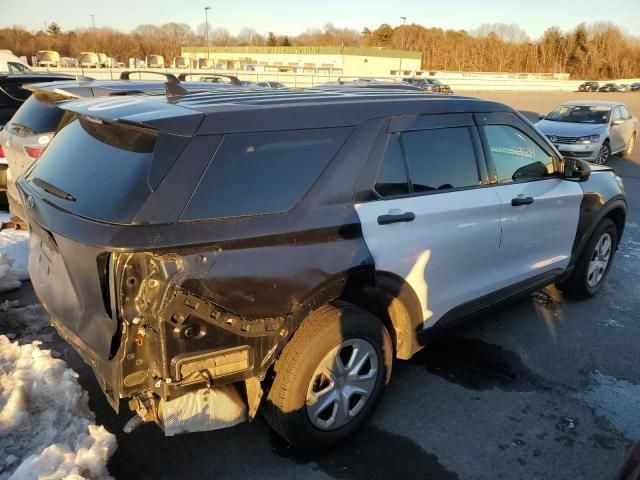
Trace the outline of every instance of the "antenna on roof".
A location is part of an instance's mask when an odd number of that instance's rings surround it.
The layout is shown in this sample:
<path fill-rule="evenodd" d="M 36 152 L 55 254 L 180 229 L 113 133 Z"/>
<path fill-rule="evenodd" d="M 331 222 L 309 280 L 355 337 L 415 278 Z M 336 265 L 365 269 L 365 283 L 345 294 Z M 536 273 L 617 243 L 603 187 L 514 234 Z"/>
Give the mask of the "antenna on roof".
<path fill-rule="evenodd" d="M 184 96 L 188 94 L 188 91 L 181 86 L 179 81 L 174 77 L 167 77 L 167 82 L 165 82 L 165 90 L 167 98 L 178 97 Z"/>

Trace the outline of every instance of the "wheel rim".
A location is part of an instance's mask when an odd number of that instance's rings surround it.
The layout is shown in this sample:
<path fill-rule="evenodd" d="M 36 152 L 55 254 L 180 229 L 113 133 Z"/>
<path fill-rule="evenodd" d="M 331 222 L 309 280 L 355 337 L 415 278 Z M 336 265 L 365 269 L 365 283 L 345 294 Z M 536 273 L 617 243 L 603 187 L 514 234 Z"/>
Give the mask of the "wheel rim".
<path fill-rule="evenodd" d="M 608 144 L 604 143 L 601 148 L 597 157 L 596 162 L 598 164 L 604 164 L 607 160 L 609 156 L 609 148 Z"/>
<path fill-rule="evenodd" d="M 612 240 L 609 233 L 604 233 L 600 238 L 592 254 L 590 262 L 587 271 L 587 282 L 588 286 L 593 288 L 600 283 L 606 272 L 610 259 L 612 248 Z"/>
<path fill-rule="evenodd" d="M 311 424 L 321 430 L 333 430 L 344 426 L 356 417 L 363 409 L 374 391 L 378 375 L 378 354 L 372 344 L 363 339 L 351 339 L 343 342 L 328 353 L 319 364 L 311 378 L 306 397 L 306 411 Z"/>

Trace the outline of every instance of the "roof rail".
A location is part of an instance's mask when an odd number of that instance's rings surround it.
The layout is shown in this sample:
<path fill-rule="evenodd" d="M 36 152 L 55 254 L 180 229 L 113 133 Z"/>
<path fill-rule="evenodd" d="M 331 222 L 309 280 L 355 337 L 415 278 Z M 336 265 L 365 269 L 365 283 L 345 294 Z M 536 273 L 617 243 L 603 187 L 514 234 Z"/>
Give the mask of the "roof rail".
<path fill-rule="evenodd" d="M 130 80 L 130 74 L 135 73 L 142 74 L 140 73 L 150 74 L 161 75 L 166 78 L 167 82 L 174 83 L 179 83 L 178 78 L 174 75 L 170 73 L 166 73 L 153 71 L 143 70 L 128 70 L 130 71 L 125 71 L 120 74 L 120 80 Z"/>
<path fill-rule="evenodd" d="M 224 74 L 208 74 L 184 73 L 180 73 L 178 77 L 179 81 L 185 81 L 187 77 L 194 76 L 199 76 L 200 79 L 205 78 L 225 78 L 229 79 L 232 85 L 240 86 L 241 84 L 240 80 L 236 76 Z"/>

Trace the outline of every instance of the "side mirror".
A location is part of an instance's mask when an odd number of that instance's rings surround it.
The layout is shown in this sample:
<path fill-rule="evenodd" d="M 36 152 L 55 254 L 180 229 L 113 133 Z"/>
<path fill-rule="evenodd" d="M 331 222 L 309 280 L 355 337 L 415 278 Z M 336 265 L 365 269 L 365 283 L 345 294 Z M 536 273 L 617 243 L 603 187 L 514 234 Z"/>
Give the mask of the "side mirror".
<path fill-rule="evenodd" d="M 574 158 L 563 157 L 563 177 L 568 180 L 582 182 L 586 181 L 590 177 L 591 169 L 588 163 L 582 160 Z"/>
<path fill-rule="evenodd" d="M 624 121 L 623 119 L 615 119 L 617 120 L 613 120 L 611 124 L 615 126 L 621 125 L 625 122 Z"/>

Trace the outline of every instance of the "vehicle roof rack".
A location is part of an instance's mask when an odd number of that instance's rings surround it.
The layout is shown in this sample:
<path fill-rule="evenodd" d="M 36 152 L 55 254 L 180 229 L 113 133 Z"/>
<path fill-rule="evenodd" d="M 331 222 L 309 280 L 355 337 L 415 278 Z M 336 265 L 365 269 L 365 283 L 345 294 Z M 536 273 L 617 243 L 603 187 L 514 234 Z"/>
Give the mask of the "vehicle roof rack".
<path fill-rule="evenodd" d="M 170 73 L 158 72 L 154 71 L 142 70 L 130 70 L 120 73 L 120 80 L 130 80 L 130 75 L 134 73 L 143 74 L 141 73 L 148 74 L 161 75 L 165 77 L 168 82 L 180 83 L 177 77 Z"/>
<path fill-rule="evenodd" d="M 180 73 L 178 77 L 179 81 L 185 81 L 187 77 L 194 76 L 199 76 L 200 79 L 205 78 L 225 78 L 229 79 L 231 84 L 238 86 L 242 85 L 240 81 L 237 77 L 233 75 L 221 74 L 210 74 L 184 73 Z"/>

